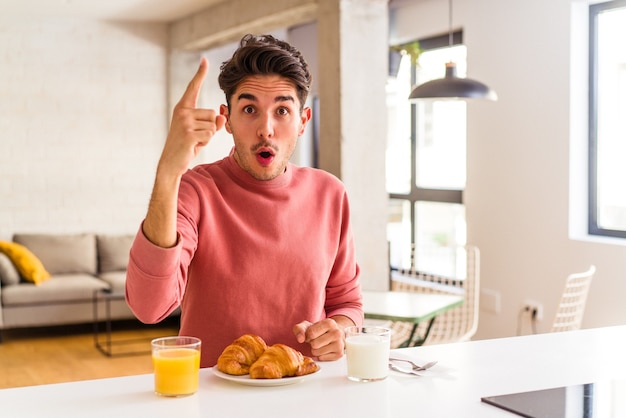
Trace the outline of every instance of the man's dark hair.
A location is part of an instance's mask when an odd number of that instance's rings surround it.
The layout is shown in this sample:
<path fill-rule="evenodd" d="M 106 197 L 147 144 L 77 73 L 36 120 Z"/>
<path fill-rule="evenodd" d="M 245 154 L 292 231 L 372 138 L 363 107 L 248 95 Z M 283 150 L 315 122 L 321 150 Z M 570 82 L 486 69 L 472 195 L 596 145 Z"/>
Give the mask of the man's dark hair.
<path fill-rule="evenodd" d="M 253 75 L 264 75 L 275 74 L 291 80 L 297 91 L 297 95 L 302 109 L 309 93 L 312 79 L 308 66 L 301 53 L 287 42 L 279 40 L 270 35 L 262 35 L 256 36 L 249 34 L 243 37 L 238 48 L 230 59 L 221 64 L 218 80 L 220 87 L 225 93 L 227 103 L 230 109 L 231 98 L 240 83 L 247 77 Z"/>

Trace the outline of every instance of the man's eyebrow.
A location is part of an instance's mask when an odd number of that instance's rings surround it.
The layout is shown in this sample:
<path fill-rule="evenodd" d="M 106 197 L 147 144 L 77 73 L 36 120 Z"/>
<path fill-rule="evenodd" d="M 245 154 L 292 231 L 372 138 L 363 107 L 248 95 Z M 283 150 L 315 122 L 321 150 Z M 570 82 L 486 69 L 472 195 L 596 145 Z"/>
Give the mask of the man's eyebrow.
<path fill-rule="evenodd" d="M 287 95 L 283 95 L 285 96 L 278 96 L 273 100 L 276 102 L 281 102 L 288 101 L 295 102 L 295 100 L 293 96 Z"/>
<path fill-rule="evenodd" d="M 239 100 L 245 99 L 253 101 L 257 101 L 257 97 L 249 93 L 242 93 L 236 98 Z"/>

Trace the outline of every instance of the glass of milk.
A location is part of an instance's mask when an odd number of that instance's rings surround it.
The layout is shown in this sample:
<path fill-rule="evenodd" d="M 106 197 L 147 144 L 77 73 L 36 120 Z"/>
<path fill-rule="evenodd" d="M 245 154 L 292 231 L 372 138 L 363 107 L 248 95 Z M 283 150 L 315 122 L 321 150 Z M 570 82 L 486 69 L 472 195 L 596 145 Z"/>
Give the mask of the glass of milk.
<path fill-rule="evenodd" d="M 345 329 L 346 341 L 346 350 L 348 377 L 350 380 L 362 382 L 378 381 L 384 379 L 388 376 L 388 368 L 390 349 L 390 337 L 391 333 L 390 329 L 382 327 L 365 326 L 363 327 L 352 326 Z"/>

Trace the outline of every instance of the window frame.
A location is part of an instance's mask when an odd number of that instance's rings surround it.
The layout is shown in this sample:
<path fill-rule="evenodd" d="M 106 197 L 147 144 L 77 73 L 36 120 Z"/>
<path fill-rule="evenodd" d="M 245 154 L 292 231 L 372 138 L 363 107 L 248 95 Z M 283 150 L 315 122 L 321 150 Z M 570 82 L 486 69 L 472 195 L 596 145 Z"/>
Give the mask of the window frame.
<path fill-rule="evenodd" d="M 592 4 L 589 5 L 589 76 L 588 85 L 589 85 L 588 134 L 588 234 L 598 236 L 626 238 L 626 230 L 605 229 L 599 226 L 598 221 L 598 121 L 598 49 L 597 45 L 598 39 L 598 23 L 597 16 L 604 11 L 612 9 L 626 7 L 626 0 L 612 0 L 607 2 Z"/>
<path fill-rule="evenodd" d="M 389 199 L 410 202 L 411 242 L 413 246 L 416 242 L 416 212 L 415 208 L 417 202 L 424 202 L 451 203 L 464 204 L 464 189 L 438 189 L 418 187 L 416 182 L 417 174 L 417 135 L 416 104 L 411 103 L 411 126 L 410 130 L 411 146 L 410 153 L 411 169 L 410 190 L 408 194 L 402 193 L 388 193 Z M 452 38 L 448 33 L 418 40 L 421 50 L 428 50 L 463 44 L 462 34 L 462 30 L 452 32 Z M 415 86 L 415 64 L 411 63 L 411 83 Z M 396 266 L 390 266 L 393 271 Z"/>

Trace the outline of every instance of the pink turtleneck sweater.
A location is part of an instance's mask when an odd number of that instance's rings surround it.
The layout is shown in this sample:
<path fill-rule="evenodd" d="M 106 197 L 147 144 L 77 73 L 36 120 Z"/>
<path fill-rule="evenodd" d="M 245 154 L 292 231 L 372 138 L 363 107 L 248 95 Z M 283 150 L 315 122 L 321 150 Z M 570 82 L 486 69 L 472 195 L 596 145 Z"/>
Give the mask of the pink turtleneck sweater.
<path fill-rule="evenodd" d="M 146 323 L 155 323 L 165 318 L 180 305 L 182 310 L 180 334 L 199 337 L 202 341 L 201 367 L 213 366 L 223 349 L 239 336 L 248 333 L 260 335 L 268 344 L 285 343 L 310 356 L 310 346 L 297 343 L 292 331 L 294 325 L 304 320 L 315 322 L 330 316 L 345 315 L 360 325 L 363 319 L 359 274 L 350 225 L 350 212 L 346 192 L 340 180 L 323 171 L 289 164 L 284 174 L 271 181 L 257 181 L 240 168 L 231 155 L 220 161 L 195 167 L 184 175 L 180 186 L 178 209 L 178 245 L 168 249 L 157 247 L 147 240 L 140 229 L 131 249 L 126 282 L 126 299 L 137 318 Z"/>

